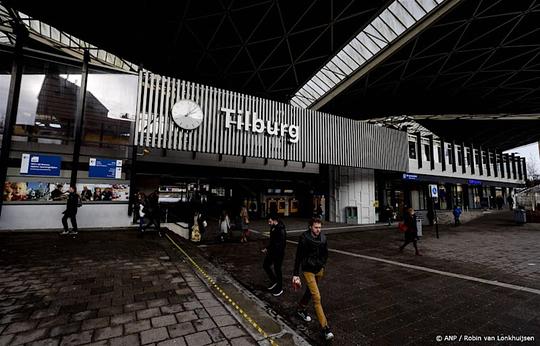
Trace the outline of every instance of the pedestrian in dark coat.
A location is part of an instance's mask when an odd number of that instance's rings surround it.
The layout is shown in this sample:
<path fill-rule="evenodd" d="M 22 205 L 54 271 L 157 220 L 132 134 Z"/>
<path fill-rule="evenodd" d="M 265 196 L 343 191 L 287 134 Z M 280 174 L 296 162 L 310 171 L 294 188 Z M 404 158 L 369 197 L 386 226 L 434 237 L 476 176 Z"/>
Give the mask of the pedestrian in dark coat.
<path fill-rule="evenodd" d="M 63 213 L 64 215 L 62 218 L 62 222 L 64 230 L 61 235 L 70 234 L 74 235 L 78 233 L 78 229 L 77 225 L 76 216 L 78 209 L 82 204 L 80 197 L 76 192 L 74 186 L 70 186 L 66 205 L 66 209 Z M 70 218 L 72 226 L 72 231 L 70 232 L 68 228 L 67 219 Z"/>
<path fill-rule="evenodd" d="M 161 215 L 159 203 L 159 196 L 157 191 L 154 191 L 148 198 L 146 205 L 146 216 L 148 219 L 148 223 L 143 228 L 143 232 L 152 224 L 158 232 L 159 236 L 162 237 L 162 234 L 160 226 L 160 217 Z"/>
<path fill-rule="evenodd" d="M 272 283 L 268 288 L 274 296 L 279 296 L 283 293 L 282 280 L 282 266 L 286 244 L 286 231 L 285 226 L 282 221 L 278 219 L 277 215 L 269 215 L 268 223 L 270 226 L 270 239 L 267 246 L 261 251 L 266 254 L 264 261 L 263 267 Z"/>
<path fill-rule="evenodd" d="M 421 256 L 417 246 L 417 240 L 418 236 L 417 231 L 417 218 L 415 212 L 413 208 L 409 208 L 407 212 L 404 216 L 404 224 L 406 225 L 405 238 L 404 244 L 400 246 L 399 250 L 401 253 L 407 245 L 412 242 L 415 249 L 415 253 L 417 256 Z"/>

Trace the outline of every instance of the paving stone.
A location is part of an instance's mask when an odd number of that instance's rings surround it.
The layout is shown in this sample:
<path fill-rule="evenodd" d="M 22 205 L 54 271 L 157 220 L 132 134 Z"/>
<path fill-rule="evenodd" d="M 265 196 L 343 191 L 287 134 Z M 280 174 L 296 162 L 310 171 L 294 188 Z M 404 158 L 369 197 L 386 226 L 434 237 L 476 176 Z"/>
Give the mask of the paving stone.
<path fill-rule="evenodd" d="M 32 342 L 26 345 L 29 346 L 58 346 L 60 342 L 60 340 L 59 339 L 49 338 L 48 339 L 44 339 Z"/>
<path fill-rule="evenodd" d="M 161 341 L 166 339 L 170 336 L 169 335 L 167 331 L 167 328 L 163 327 L 159 328 L 156 328 L 144 331 L 140 333 L 141 341 L 142 345 L 146 344 Z"/>
<path fill-rule="evenodd" d="M 254 346 L 258 345 L 258 344 L 248 337 L 240 337 L 230 340 L 230 342 L 231 346 Z"/>
<path fill-rule="evenodd" d="M 30 318 L 33 319 L 40 319 L 48 317 L 56 316 L 58 314 L 58 310 L 56 309 L 48 309 L 44 310 L 40 310 L 36 311 L 32 314 Z"/>
<path fill-rule="evenodd" d="M 212 317 L 215 322 L 217 326 L 221 327 L 223 326 L 232 325 L 237 323 L 236 319 L 234 318 L 230 315 L 222 315 L 218 316 L 214 316 Z"/>
<path fill-rule="evenodd" d="M 197 332 L 191 322 L 185 322 L 174 325 L 168 326 L 167 328 L 171 337 L 176 337 L 183 336 L 189 334 Z"/>
<path fill-rule="evenodd" d="M 237 326 L 233 325 L 229 326 L 219 327 L 227 339 L 231 339 L 236 337 L 245 335 L 246 334 L 242 329 Z"/>
<path fill-rule="evenodd" d="M 196 329 L 199 331 L 210 329 L 216 327 L 216 325 L 211 318 L 205 318 L 204 319 L 200 319 L 193 321 L 192 322 Z"/>
<path fill-rule="evenodd" d="M 168 300 L 164 298 L 160 298 L 160 299 L 151 300 L 147 301 L 148 308 L 159 307 L 169 304 Z"/>
<path fill-rule="evenodd" d="M 92 330 L 88 330 L 80 333 L 75 334 L 71 334 L 63 337 L 60 344 L 62 346 L 72 346 L 79 345 L 91 342 L 93 332 Z"/>
<path fill-rule="evenodd" d="M 101 317 L 115 315 L 123 313 L 123 307 L 121 306 L 110 306 L 112 307 L 108 307 L 100 309 L 99 309 L 98 313 L 98 317 Z"/>
<path fill-rule="evenodd" d="M 22 321 L 20 322 L 15 322 L 9 325 L 4 332 L 4 334 L 10 334 L 17 333 L 33 329 L 36 327 L 37 323 L 36 321 Z"/>
<path fill-rule="evenodd" d="M 110 346 L 136 346 L 140 345 L 140 339 L 138 334 L 130 334 L 132 335 L 127 335 L 122 337 L 114 338 L 109 340 L 110 344 Z"/>
<path fill-rule="evenodd" d="M 123 331 L 123 327 L 120 325 L 117 326 L 102 328 L 94 331 L 94 340 L 100 340 L 113 338 L 121 336 Z"/>
<path fill-rule="evenodd" d="M 84 320 L 81 329 L 84 330 L 94 329 L 101 328 L 108 326 L 109 322 L 109 317 L 100 317 L 102 318 L 97 318 L 86 320 Z"/>
<path fill-rule="evenodd" d="M 139 320 L 141 321 L 131 322 L 124 325 L 125 330 L 125 334 L 131 334 L 146 330 L 151 328 L 151 325 L 150 320 Z"/>
<path fill-rule="evenodd" d="M 157 346 L 184 346 L 186 345 L 185 341 L 183 337 L 178 337 L 180 338 L 176 338 L 163 341 L 158 343 Z"/>
<path fill-rule="evenodd" d="M 185 310 L 193 310 L 201 308 L 203 308 L 203 306 L 197 301 L 193 301 L 191 302 L 187 302 L 183 304 Z"/>
<path fill-rule="evenodd" d="M 147 319 L 152 317 L 156 317 L 161 315 L 161 313 L 160 309 L 156 307 L 157 308 L 152 308 L 144 310 L 137 311 L 137 318 L 138 320 Z"/>
<path fill-rule="evenodd" d="M 37 329 L 16 334 L 15 338 L 12 340 L 10 345 L 20 345 L 24 344 L 41 339 L 46 338 L 48 330 L 44 328 L 40 329 Z"/>
<path fill-rule="evenodd" d="M 223 334 L 219 329 L 220 328 L 215 328 L 207 330 L 207 332 L 210 336 L 212 340 L 214 343 L 217 342 L 226 340 Z"/>
<path fill-rule="evenodd" d="M 8 345 L 13 338 L 14 336 L 14 334 L 10 334 L 8 335 L 4 335 L 0 336 L 0 345 Z"/>
<path fill-rule="evenodd" d="M 135 321 L 136 317 L 135 313 L 133 312 L 127 312 L 129 313 L 125 313 L 117 315 L 111 316 L 111 325 L 115 325 L 124 324 L 130 322 Z"/>
<path fill-rule="evenodd" d="M 220 306 L 218 307 L 212 307 L 206 308 L 206 310 L 210 316 L 215 317 L 213 316 L 226 315 L 230 313 L 224 308 Z"/>
<path fill-rule="evenodd" d="M 181 312 L 176 314 L 176 319 L 177 317 L 178 322 L 184 322 L 193 320 L 198 319 L 198 317 L 195 313 L 194 311 L 184 311 L 186 312 Z"/>
<path fill-rule="evenodd" d="M 176 313 L 184 311 L 183 306 L 180 304 L 171 304 L 173 305 L 169 305 L 161 306 L 160 308 L 163 314 L 167 314 Z"/>
<path fill-rule="evenodd" d="M 155 317 L 151 319 L 151 320 L 153 327 L 160 327 L 172 325 L 177 323 L 176 319 L 174 315 L 164 315 L 166 316 Z"/>
<path fill-rule="evenodd" d="M 50 330 L 50 336 L 54 337 L 62 335 L 72 334 L 78 332 L 81 326 L 81 322 L 75 322 L 68 324 L 64 324 L 54 327 Z"/>
<path fill-rule="evenodd" d="M 132 303 L 124 305 L 124 312 L 128 312 L 140 310 L 147 309 L 147 307 L 146 302 L 135 302 L 137 303 Z"/>
<path fill-rule="evenodd" d="M 95 318 L 97 317 L 97 313 L 96 310 L 85 310 L 87 311 L 83 311 L 75 313 L 71 315 L 71 320 L 75 321 L 79 321 L 84 320 Z"/>
<path fill-rule="evenodd" d="M 212 343 L 212 341 L 210 337 L 206 331 L 202 331 L 194 334 L 186 335 L 185 338 L 186 344 L 189 346 L 198 346 L 207 345 Z"/>
<path fill-rule="evenodd" d="M 207 313 L 205 309 L 195 309 L 195 312 L 199 318 L 207 318 L 211 316 L 209 314 L 208 316 L 208 311 Z"/>
<path fill-rule="evenodd" d="M 5 324 L 17 321 L 25 320 L 28 318 L 29 314 L 27 313 L 13 313 L 11 314 L 6 314 L 1 318 L 0 319 L 0 324 Z"/>

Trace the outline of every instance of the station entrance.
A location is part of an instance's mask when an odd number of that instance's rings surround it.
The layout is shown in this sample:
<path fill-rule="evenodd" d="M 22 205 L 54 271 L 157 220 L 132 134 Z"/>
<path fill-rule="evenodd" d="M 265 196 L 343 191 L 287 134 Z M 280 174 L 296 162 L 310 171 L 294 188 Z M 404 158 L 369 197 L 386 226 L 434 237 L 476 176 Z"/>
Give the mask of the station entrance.
<path fill-rule="evenodd" d="M 324 197 L 327 193 L 324 189 L 327 185 L 323 175 L 313 174 L 230 168 L 172 164 L 155 164 L 145 163 L 138 170 L 136 181 L 136 189 L 147 194 L 157 191 L 165 222 L 188 222 L 196 211 L 203 213 L 209 218 L 218 218 L 225 210 L 233 220 L 239 214 L 242 207 L 246 208 L 251 219 L 257 219 L 264 218 L 273 212 L 281 217 L 310 217 L 316 213 L 318 208 L 323 210 L 327 207 L 319 204 L 326 202 Z"/>

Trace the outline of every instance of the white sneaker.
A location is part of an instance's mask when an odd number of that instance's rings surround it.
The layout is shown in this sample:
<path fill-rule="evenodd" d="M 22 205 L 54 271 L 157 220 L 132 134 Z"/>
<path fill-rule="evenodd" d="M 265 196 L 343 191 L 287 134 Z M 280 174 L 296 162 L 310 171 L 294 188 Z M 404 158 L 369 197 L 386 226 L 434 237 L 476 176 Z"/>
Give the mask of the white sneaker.
<path fill-rule="evenodd" d="M 269 290 L 273 290 L 277 285 L 277 283 L 275 283 L 270 286 L 266 288 Z"/>
<path fill-rule="evenodd" d="M 67 231 L 63 231 L 58 234 L 62 235 L 67 235 L 70 233 Z"/>
<path fill-rule="evenodd" d="M 303 321 L 307 322 L 311 322 L 312 318 L 307 314 L 307 311 L 303 310 L 297 310 L 297 314 Z"/>
<path fill-rule="evenodd" d="M 325 327 L 323 330 L 323 335 L 325 339 L 326 340 L 330 340 L 334 338 L 334 334 L 330 331 L 329 327 Z"/>
<path fill-rule="evenodd" d="M 283 295 L 284 290 L 282 289 L 279 291 L 271 294 L 276 297 L 277 297 L 281 295 L 282 293 Z"/>

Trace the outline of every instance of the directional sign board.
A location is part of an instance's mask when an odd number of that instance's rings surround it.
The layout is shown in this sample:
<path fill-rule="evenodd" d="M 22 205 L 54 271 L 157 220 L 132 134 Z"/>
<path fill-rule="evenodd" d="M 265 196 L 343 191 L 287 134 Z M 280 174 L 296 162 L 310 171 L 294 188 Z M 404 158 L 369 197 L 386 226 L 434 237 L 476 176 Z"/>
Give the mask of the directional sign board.
<path fill-rule="evenodd" d="M 96 178 L 103 178 L 120 179 L 122 172 L 122 160 L 116 160 L 97 158 L 90 158 L 89 163 L 89 169 L 88 173 L 89 177 Z"/>
<path fill-rule="evenodd" d="M 435 184 L 431 184 L 429 185 L 430 197 L 434 198 L 438 198 L 438 186 Z"/>
<path fill-rule="evenodd" d="M 20 174 L 25 175 L 53 176 L 60 176 L 61 161 L 62 161 L 60 156 L 55 156 L 23 153 L 21 159 Z"/>

